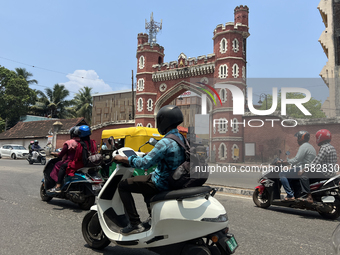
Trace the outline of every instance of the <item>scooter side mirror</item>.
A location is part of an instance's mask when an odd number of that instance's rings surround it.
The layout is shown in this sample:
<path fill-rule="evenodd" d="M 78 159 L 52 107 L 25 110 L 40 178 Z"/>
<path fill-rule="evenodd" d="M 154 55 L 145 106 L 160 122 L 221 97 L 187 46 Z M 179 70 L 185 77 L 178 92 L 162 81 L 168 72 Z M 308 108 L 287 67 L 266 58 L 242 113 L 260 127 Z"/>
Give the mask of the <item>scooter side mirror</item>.
<path fill-rule="evenodd" d="M 114 140 L 112 136 L 108 138 L 108 142 L 112 147 L 113 141 Z"/>
<path fill-rule="evenodd" d="M 150 145 L 155 146 L 158 141 L 154 138 L 150 138 L 148 142 Z"/>

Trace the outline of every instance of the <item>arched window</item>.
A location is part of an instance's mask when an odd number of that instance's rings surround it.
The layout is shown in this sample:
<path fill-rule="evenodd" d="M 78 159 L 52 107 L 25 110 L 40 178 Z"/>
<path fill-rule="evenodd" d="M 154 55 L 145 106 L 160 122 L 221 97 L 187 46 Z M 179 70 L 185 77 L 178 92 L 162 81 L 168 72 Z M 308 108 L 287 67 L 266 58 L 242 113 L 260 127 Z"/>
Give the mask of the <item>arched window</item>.
<path fill-rule="evenodd" d="M 239 68 L 237 64 L 234 64 L 232 70 L 232 75 L 234 78 L 238 78 L 239 76 Z"/>
<path fill-rule="evenodd" d="M 141 98 L 139 98 L 137 104 L 137 109 L 140 113 L 143 109 L 143 99 Z"/>
<path fill-rule="evenodd" d="M 226 89 L 223 88 L 221 89 L 219 95 L 220 93 L 220 97 L 223 104 L 224 103 L 227 101 L 227 93 Z"/>
<path fill-rule="evenodd" d="M 143 55 L 141 57 L 140 55 L 139 62 L 139 68 L 142 69 L 144 68 L 145 64 L 145 59 Z"/>
<path fill-rule="evenodd" d="M 139 79 L 138 80 L 137 90 L 139 91 L 143 91 L 144 89 L 144 80 L 145 79 L 141 78 Z"/>
<path fill-rule="evenodd" d="M 142 123 L 139 123 L 135 126 L 139 127 L 143 127 Z"/>
<path fill-rule="evenodd" d="M 228 159 L 227 158 L 227 148 L 225 144 L 223 143 L 221 143 L 219 147 L 219 152 L 218 150 L 219 155 L 219 159 L 222 160 Z"/>
<path fill-rule="evenodd" d="M 221 65 L 219 69 L 219 78 L 223 79 L 224 78 L 228 77 L 227 71 L 228 73 L 228 68 L 226 64 L 222 65 Z"/>
<path fill-rule="evenodd" d="M 228 121 L 225 119 L 227 118 L 221 118 L 219 119 L 218 132 L 221 133 L 226 133 L 228 129 L 228 125 L 227 127 Z"/>
<path fill-rule="evenodd" d="M 236 54 L 239 50 L 239 42 L 236 38 L 233 40 L 232 47 L 233 50 Z"/>
<path fill-rule="evenodd" d="M 147 109 L 148 111 L 152 111 L 153 109 L 153 100 L 152 99 L 148 99 L 147 104 Z"/>
<path fill-rule="evenodd" d="M 239 159 L 239 146 L 238 148 L 237 144 L 234 144 L 232 147 L 232 156 L 233 160 L 235 160 Z"/>
<path fill-rule="evenodd" d="M 234 118 L 232 121 L 232 131 L 233 133 L 237 133 L 239 131 L 239 127 L 237 118 Z"/>
<path fill-rule="evenodd" d="M 227 49 L 227 41 L 224 37 L 220 42 L 220 53 L 226 53 Z"/>
<path fill-rule="evenodd" d="M 150 123 L 148 123 L 146 127 L 153 128 L 152 124 Z"/>

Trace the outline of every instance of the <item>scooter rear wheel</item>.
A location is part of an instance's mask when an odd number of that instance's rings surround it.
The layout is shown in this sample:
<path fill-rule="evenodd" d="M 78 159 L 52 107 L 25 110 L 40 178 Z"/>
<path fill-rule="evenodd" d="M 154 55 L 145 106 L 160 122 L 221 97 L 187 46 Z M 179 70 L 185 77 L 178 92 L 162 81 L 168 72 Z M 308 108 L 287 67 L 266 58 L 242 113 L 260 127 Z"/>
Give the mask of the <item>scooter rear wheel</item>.
<path fill-rule="evenodd" d="M 260 193 L 257 188 L 256 190 L 255 188 L 253 195 L 253 202 L 259 207 L 264 208 L 268 208 L 271 204 L 270 193 L 265 189 L 262 194 L 262 196 Z M 261 197 L 259 196 L 261 195 Z"/>
<path fill-rule="evenodd" d="M 93 217 L 98 217 L 97 212 L 95 211 L 89 211 L 84 217 L 82 223 L 82 233 L 85 240 L 90 247 L 96 249 L 103 249 L 109 245 L 110 244 L 110 240 L 106 237 L 102 230 L 98 233 L 91 233 L 90 230 L 90 223 Z"/>
<path fill-rule="evenodd" d="M 45 190 L 44 183 L 42 183 L 40 189 L 40 194 L 42 201 L 48 202 L 49 201 L 53 198 L 49 196 L 48 197 Z"/>

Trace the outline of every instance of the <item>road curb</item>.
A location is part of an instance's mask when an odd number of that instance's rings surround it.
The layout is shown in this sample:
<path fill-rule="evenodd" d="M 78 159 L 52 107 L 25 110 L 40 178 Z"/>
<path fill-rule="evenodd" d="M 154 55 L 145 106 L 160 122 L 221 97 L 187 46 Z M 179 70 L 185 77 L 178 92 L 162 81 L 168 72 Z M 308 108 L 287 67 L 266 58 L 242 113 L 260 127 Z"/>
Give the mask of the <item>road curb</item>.
<path fill-rule="evenodd" d="M 254 190 L 250 189 L 241 188 L 231 187 L 222 186 L 206 183 L 211 187 L 217 189 L 218 192 L 220 192 L 228 194 L 234 194 L 246 196 L 252 197 L 253 195 Z"/>

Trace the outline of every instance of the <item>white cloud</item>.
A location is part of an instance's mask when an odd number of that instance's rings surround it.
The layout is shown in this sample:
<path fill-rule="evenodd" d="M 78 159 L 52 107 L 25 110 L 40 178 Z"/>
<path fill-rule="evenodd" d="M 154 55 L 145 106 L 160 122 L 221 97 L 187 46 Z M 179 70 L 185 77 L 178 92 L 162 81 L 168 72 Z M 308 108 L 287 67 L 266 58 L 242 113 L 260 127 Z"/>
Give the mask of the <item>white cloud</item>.
<path fill-rule="evenodd" d="M 80 89 L 84 87 L 84 86 L 91 87 L 92 89 L 92 93 L 100 93 L 113 91 L 112 88 L 101 79 L 99 79 L 99 77 L 97 73 L 93 70 L 77 70 L 72 74 L 68 74 L 66 77 L 70 80 L 68 81 L 63 83 L 59 83 L 65 85 L 66 89 L 70 91 L 70 93 L 71 97 L 74 93 L 78 93 Z"/>

